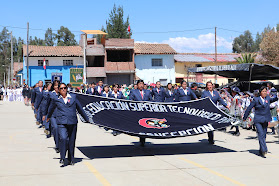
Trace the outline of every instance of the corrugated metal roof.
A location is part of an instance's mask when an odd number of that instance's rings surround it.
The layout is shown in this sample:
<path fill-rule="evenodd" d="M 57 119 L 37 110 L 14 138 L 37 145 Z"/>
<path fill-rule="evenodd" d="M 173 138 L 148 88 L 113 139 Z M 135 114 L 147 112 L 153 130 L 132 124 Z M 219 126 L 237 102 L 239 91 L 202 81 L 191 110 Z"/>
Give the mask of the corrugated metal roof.
<path fill-rule="evenodd" d="M 190 54 L 180 54 L 174 55 L 174 58 L 176 62 L 214 62 L 215 60 L 215 54 L 197 53 L 193 53 L 195 54 L 188 53 Z M 217 61 L 220 62 L 233 62 L 237 61 L 234 59 L 241 56 L 240 54 L 217 54 Z"/>

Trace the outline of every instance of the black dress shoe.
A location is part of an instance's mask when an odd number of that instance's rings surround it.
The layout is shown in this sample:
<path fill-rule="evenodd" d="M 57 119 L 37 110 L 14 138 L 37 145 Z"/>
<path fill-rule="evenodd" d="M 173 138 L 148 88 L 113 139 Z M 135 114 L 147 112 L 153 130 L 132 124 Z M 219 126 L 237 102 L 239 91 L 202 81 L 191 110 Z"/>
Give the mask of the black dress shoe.
<path fill-rule="evenodd" d="M 60 152 L 59 148 L 55 148 L 56 153 L 60 153 Z"/>
<path fill-rule="evenodd" d="M 268 152 L 262 152 L 260 149 L 259 151 L 259 155 L 264 158 L 266 158 L 266 153 Z"/>
<path fill-rule="evenodd" d="M 70 160 L 69 165 L 74 166 L 75 163 L 72 161 L 71 162 Z"/>
<path fill-rule="evenodd" d="M 65 159 L 60 159 L 59 163 L 62 164 L 61 167 L 65 167 L 67 164 Z"/>
<path fill-rule="evenodd" d="M 209 144 L 212 144 L 213 146 L 214 142 L 213 140 L 209 140 Z"/>

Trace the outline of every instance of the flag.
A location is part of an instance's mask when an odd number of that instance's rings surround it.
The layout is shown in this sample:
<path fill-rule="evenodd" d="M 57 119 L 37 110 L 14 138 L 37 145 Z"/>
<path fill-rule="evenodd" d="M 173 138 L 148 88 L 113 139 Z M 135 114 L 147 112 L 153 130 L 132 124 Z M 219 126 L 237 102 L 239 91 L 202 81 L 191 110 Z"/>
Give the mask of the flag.
<path fill-rule="evenodd" d="M 128 31 L 130 34 L 131 29 L 130 28 L 130 24 L 128 27 Z"/>
<path fill-rule="evenodd" d="M 46 64 L 45 57 L 43 61 L 43 67 L 45 71 L 46 69 Z"/>

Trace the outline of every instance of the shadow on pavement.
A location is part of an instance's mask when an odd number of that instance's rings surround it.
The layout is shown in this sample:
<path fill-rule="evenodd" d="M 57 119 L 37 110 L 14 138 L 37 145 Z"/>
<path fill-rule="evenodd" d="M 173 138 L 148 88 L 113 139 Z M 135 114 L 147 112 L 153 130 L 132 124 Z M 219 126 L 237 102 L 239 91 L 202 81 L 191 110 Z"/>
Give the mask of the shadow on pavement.
<path fill-rule="evenodd" d="M 146 143 L 146 147 L 139 147 L 139 145 L 123 145 L 101 146 L 91 146 L 77 147 L 84 155 L 90 159 L 105 158 L 131 157 L 145 156 L 164 155 L 169 155 L 190 154 L 198 154 L 209 153 L 232 152 L 236 152 L 236 151 L 219 146 L 214 145 L 210 145 L 207 143 L 184 143 L 162 144 L 156 144 Z"/>
<path fill-rule="evenodd" d="M 262 157 L 259 153 L 259 150 L 257 150 L 251 149 L 253 150 L 248 150 L 248 152 L 257 156 Z"/>

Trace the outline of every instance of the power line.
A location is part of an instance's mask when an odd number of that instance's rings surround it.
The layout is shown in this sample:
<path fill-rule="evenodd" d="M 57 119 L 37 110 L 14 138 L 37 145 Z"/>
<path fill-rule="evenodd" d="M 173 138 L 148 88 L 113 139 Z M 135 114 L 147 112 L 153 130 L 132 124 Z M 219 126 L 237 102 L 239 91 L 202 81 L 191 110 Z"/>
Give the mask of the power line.
<path fill-rule="evenodd" d="M 18 29 L 22 29 L 26 30 L 27 28 L 22 27 L 8 26 L 0 25 L 2 27 L 13 28 Z M 29 30 L 45 31 L 48 31 L 44 29 L 33 28 L 29 28 Z M 81 33 L 81 31 L 70 31 L 73 32 L 77 32 Z M 51 30 L 54 31 L 59 31 L 57 30 Z"/>
<path fill-rule="evenodd" d="M 240 31 L 232 30 L 218 27 L 218 29 L 232 32 L 239 33 L 243 34 L 245 32 L 241 31 L 243 32 Z M 258 35 L 256 34 L 252 34 L 251 32 L 251 35 Z"/>
<path fill-rule="evenodd" d="M 196 29 L 184 30 L 174 31 L 170 31 L 158 32 L 160 31 L 152 32 L 133 32 L 133 34 L 152 34 L 167 33 L 174 33 L 185 32 L 189 32 L 196 31 L 205 30 L 214 29 L 214 27 L 210 28 L 200 28 Z"/>

